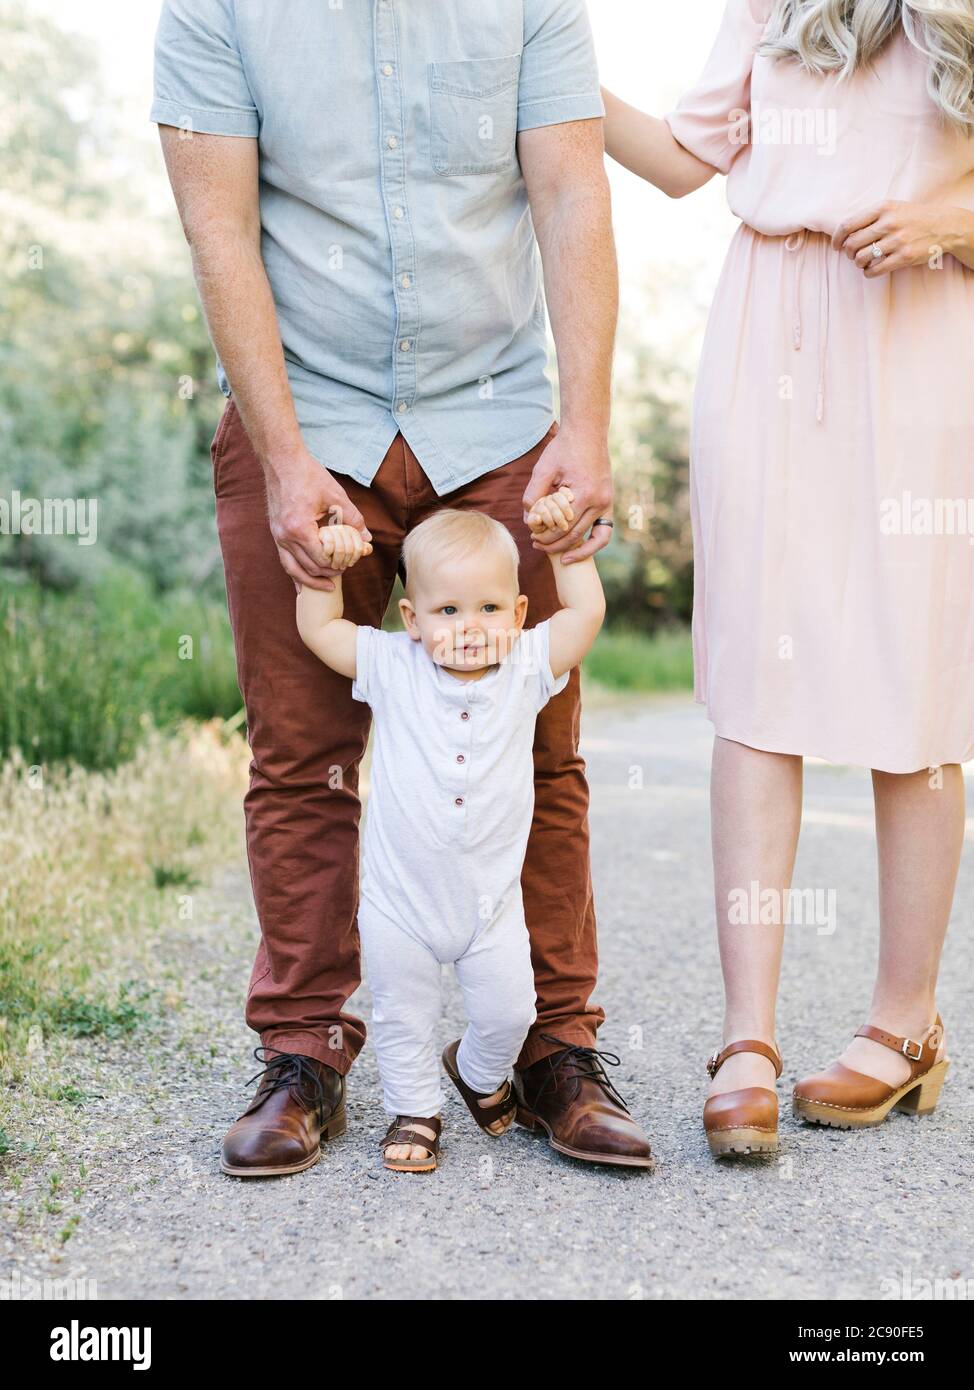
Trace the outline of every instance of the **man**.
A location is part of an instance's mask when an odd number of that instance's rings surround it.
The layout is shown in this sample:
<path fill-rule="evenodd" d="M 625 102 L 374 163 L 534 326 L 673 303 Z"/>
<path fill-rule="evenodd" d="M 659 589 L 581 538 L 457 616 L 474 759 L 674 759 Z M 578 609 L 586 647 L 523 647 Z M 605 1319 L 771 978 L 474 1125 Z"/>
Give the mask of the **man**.
<path fill-rule="evenodd" d="M 558 608 L 547 550 L 588 557 L 610 539 L 612 493 L 607 431 L 618 286 L 601 136 L 603 109 L 584 0 L 286 0 L 165 0 L 156 43 L 154 109 L 228 403 L 212 445 L 217 517 L 253 763 L 246 807 L 249 862 L 262 936 L 248 992 L 246 1020 L 260 1036 L 266 1065 L 254 1102 L 224 1139 L 223 1171 L 246 1177 L 298 1171 L 318 1160 L 320 1142 L 345 1130 L 345 1077 L 364 1040 L 364 1025 L 344 1008 L 360 981 L 357 928 L 358 766 L 367 741 L 369 710 L 300 641 L 293 613 L 296 586 L 331 587 L 318 536 L 319 519 L 342 519 L 374 543 L 344 584 L 347 617 L 378 627 L 396 579 L 404 535 L 439 506 L 482 509 L 508 526 L 518 540 L 531 626 Z M 535 818 L 522 878 L 538 998 L 537 1019 L 516 1068 L 522 1122 L 542 1125 L 558 1150 L 597 1162 L 651 1165 L 646 1137 L 610 1085 L 593 1042 L 604 1013 L 589 1002 L 598 966 L 588 851 L 587 790 L 579 749 L 579 671 L 537 720 Z M 529 543 L 524 509 L 564 482 L 573 490 L 579 520 L 571 532 Z M 538 246 L 560 370 L 561 426 L 553 424 Z"/>

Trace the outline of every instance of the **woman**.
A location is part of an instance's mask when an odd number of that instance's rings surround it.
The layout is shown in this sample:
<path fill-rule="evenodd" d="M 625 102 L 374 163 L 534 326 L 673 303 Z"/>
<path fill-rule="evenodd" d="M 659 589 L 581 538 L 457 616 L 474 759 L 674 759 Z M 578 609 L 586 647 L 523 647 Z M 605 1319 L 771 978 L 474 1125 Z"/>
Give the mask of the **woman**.
<path fill-rule="evenodd" d="M 715 47 L 697 86 L 665 120 L 653 119 L 605 92 L 607 149 L 614 158 L 672 196 L 683 196 L 725 172 L 732 209 L 742 219 L 718 287 L 702 355 L 693 418 L 692 503 L 696 567 L 694 622 L 696 691 L 716 726 L 712 803 L 716 895 L 726 1006 L 723 1044 L 713 1056 L 704 1123 L 715 1155 L 777 1149 L 775 1006 L 783 935 L 781 925 L 740 924 L 728 909 L 742 893 L 780 907 L 790 887 L 801 818 L 803 754 L 872 768 L 880 869 L 881 948 L 869 1020 L 827 1071 L 798 1082 L 793 1105 L 803 1118 L 846 1127 L 878 1124 L 894 1108 L 932 1110 L 948 1064 L 934 993 L 964 837 L 963 761 L 974 756 L 974 539 L 961 520 L 974 480 L 974 0 L 730 0 Z"/>

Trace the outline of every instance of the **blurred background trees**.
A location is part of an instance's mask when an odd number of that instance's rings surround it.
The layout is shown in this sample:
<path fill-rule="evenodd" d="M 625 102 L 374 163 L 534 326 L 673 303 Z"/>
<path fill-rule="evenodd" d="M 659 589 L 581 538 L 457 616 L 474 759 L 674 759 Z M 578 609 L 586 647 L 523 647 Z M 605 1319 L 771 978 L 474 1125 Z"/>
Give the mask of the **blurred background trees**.
<path fill-rule="evenodd" d="M 0 474 L 3 495 L 98 498 L 99 544 L 83 548 L 67 538 L 0 536 L 0 564 L 7 584 L 29 576 L 49 587 L 66 588 L 120 568 L 132 568 L 162 590 L 208 580 L 213 596 L 219 596 L 207 445 L 220 407 L 207 335 L 187 271 L 187 257 L 176 220 L 149 216 L 132 181 L 118 177 L 117 151 L 127 138 L 101 85 L 91 49 L 16 5 L 3 8 L 0 72 Z"/>

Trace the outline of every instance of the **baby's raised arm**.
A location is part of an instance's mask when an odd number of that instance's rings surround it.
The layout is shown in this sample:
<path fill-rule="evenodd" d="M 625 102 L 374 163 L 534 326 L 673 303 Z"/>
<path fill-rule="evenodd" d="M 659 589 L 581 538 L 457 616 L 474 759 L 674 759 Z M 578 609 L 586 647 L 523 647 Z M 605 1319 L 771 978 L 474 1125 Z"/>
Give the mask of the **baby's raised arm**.
<path fill-rule="evenodd" d="M 563 562 L 562 553 L 550 555 L 558 597 L 563 607 L 550 620 L 549 660 L 555 679 L 579 664 L 592 646 L 601 628 L 605 614 L 605 598 L 594 557 L 567 564 Z M 535 503 L 527 520 L 533 535 L 554 530 L 568 531 L 574 520 L 573 495 L 566 486 Z"/>
<path fill-rule="evenodd" d="M 351 679 L 356 677 L 357 625 L 343 618 L 342 573 L 372 551 L 372 547 L 353 526 L 345 525 L 332 525 L 320 528 L 319 534 L 327 559 L 328 567 L 341 571 L 334 579 L 334 590 L 325 592 L 302 587 L 297 596 L 296 613 L 298 632 L 308 648 L 333 670 Z"/>

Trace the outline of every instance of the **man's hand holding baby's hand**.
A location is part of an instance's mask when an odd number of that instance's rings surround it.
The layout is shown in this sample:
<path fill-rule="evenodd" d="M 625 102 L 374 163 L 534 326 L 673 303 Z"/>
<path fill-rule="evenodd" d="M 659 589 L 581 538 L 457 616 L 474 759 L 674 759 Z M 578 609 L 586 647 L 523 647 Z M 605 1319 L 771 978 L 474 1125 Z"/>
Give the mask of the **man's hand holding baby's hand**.
<path fill-rule="evenodd" d="M 342 573 L 363 558 L 371 554 L 373 549 L 371 543 L 365 540 L 358 529 L 350 525 L 329 525 L 319 528 L 318 534 L 328 568 Z"/>
<path fill-rule="evenodd" d="M 573 490 L 563 483 L 558 490 L 535 501 L 526 515 L 526 523 L 535 542 L 550 545 L 558 538 L 569 536 L 576 529 L 575 537 L 569 540 L 565 550 L 547 549 L 553 568 L 556 588 L 561 607 L 550 619 L 549 649 L 551 669 L 556 678 L 579 663 L 592 646 L 604 619 L 605 599 L 594 557 L 590 555 L 566 563 L 564 557 L 573 555 L 586 541 L 575 527 L 577 512 Z"/>
<path fill-rule="evenodd" d="M 333 670 L 354 680 L 356 672 L 357 626 L 343 618 L 344 604 L 342 577 L 344 573 L 372 551 L 373 547 L 357 527 L 346 524 L 332 524 L 317 528 L 317 536 L 329 573 L 335 578 L 331 590 L 322 592 L 303 585 L 299 588 L 296 607 L 297 629 L 306 646 Z"/>
<path fill-rule="evenodd" d="M 575 519 L 575 513 L 572 505 L 574 497 L 570 489 L 563 484 L 556 493 L 541 498 L 533 504 L 527 518 L 527 525 L 532 535 L 536 538 L 553 533 L 565 533 L 570 529 Z"/>

